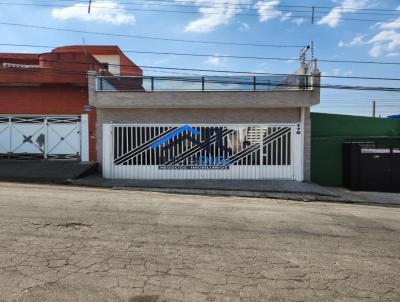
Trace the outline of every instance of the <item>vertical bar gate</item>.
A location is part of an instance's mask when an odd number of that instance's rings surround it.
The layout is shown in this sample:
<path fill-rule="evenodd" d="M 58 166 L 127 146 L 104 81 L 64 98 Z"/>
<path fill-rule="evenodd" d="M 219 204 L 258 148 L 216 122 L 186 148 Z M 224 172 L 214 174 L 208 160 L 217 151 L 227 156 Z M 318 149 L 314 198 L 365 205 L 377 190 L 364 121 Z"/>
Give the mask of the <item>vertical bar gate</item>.
<path fill-rule="evenodd" d="M 103 176 L 107 178 L 120 179 L 289 179 L 302 180 L 302 165 L 303 161 L 301 124 L 252 125 L 157 125 L 103 124 Z"/>

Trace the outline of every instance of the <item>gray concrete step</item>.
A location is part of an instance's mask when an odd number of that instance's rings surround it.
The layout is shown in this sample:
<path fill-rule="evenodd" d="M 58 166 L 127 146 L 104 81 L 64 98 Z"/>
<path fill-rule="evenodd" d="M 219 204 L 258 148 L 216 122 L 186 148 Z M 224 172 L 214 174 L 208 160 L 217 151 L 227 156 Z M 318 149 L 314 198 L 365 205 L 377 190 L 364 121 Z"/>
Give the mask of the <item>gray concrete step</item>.
<path fill-rule="evenodd" d="M 83 178 L 69 181 L 69 184 L 92 187 L 98 187 L 129 190 L 146 191 L 176 193 L 224 196 L 264 197 L 284 199 L 303 200 L 309 201 L 310 200 L 340 200 L 340 196 L 323 187 L 313 183 L 299 182 L 288 180 L 168 180 L 108 179 L 102 178 L 100 174 L 96 173 Z"/>

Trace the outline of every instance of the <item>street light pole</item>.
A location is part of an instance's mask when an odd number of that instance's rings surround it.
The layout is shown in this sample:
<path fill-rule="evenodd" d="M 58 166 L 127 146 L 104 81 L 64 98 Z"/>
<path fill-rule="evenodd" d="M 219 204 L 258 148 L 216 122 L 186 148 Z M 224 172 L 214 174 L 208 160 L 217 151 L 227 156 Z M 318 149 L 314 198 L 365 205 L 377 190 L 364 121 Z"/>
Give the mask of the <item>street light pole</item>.
<path fill-rule="evenodd" d="M 376 117 L 376 102 L 374 99 L 372 102 L 372 117 Z"/>

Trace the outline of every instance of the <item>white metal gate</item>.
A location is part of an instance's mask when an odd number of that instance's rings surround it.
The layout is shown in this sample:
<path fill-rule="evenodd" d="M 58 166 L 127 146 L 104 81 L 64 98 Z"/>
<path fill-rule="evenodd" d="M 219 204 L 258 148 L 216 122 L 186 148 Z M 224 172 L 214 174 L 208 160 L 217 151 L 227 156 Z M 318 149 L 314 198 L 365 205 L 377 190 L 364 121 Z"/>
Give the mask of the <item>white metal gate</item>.
<path fill-rule="evenodd" d="M 149 125 L 103 124 L 103 174 L 104 178 L 123 179 L 291 179 L 302 180 L 302 164 L 303 160 L 302 143 L 302 130 L 300 124 L 248 125 Z"/>
<path fill-rule="evenodd" d="M 87 144 L 81 142 L 86 139 L 87 115 L 78 116 L 0 116 L 0 159 L 72 159 L 77 160 L 82 159 L 82 150 L 86 154 L 86 148 L 81 148 Z M 84 121 L 84 127 L 82 127 L 82 116 Z"/>

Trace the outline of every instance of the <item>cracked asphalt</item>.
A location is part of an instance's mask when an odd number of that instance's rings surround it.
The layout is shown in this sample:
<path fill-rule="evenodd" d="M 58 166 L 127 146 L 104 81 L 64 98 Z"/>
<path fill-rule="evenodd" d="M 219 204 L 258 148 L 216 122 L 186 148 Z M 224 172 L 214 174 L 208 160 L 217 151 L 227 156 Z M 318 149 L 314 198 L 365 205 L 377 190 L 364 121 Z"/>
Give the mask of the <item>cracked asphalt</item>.
<path fill-rule="evenodd" d="M 60 186 L 7 183 L 0 183 L 0 301 L 118 301 L 141 302 L 182 301 L 233 301 L 400 301 L 400 208 L 391 207 L 226 197 L 197 196 Z"/>

